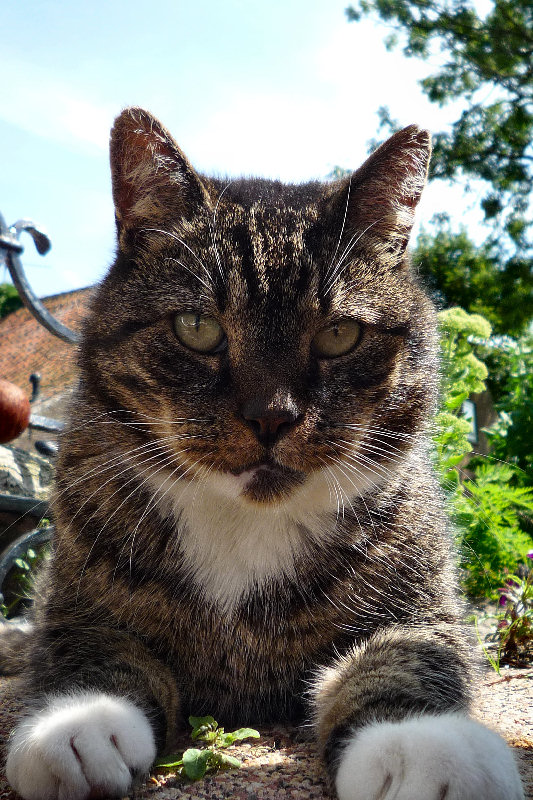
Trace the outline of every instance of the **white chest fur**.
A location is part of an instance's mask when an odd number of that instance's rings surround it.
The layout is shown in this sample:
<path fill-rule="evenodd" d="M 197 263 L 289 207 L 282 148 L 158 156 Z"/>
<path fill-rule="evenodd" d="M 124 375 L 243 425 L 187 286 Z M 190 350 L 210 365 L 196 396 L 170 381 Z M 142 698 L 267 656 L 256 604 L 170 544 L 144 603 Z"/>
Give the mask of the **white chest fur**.
<path fill-rule="evenodd" d="M 173 482 L 154 475 L 148 481 L 157 499 L 155 504 L 161 514 L 174 519 L 177 532 L 176 544 L 184 558 L 185 568 L 208 600 L 216 602 L 228 613 L 232 610 L 246 591 L 253 585 L 260 586 L 272 580 L 282 581 L 296 577 L 296 564 L 318 546 L 325 547 L 337 534 L 339 520 L 350 507 L 352 498 L 367 493 L 376 487 L 376 473 L 346 476 L 345 469 L 335 474 L 334 468 L 315 473 L 287 499 L 275 505 L 254 505 L 242 499 L 243 476 L 211 474 L 203 480 L 180 480 Z"/>

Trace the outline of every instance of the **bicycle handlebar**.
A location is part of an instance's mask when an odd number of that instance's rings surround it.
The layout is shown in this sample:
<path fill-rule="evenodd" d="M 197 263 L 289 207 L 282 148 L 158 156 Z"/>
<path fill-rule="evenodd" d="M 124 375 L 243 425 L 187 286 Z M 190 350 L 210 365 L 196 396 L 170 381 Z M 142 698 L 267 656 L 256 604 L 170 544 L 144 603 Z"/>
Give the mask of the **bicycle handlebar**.
<path fill-rule="evenodd" d="M 70 343 L 78 343 L 80 335 L 63 324 L 52 315 L 34 293 L 27 279 L 19 256 L 24 249 L 19 240 L 22 232 L 28 233 L 32 238 L 39 254 L 43 255 L 51 249 L 50 238 L 31 221 L 26 219 L 20 220 L 10 227 L 7 226 L 2 215 L 0 213 L 0 257 L 4 258 L 14 284 L 23 302 L 30 312 L 49 332 Z"/>

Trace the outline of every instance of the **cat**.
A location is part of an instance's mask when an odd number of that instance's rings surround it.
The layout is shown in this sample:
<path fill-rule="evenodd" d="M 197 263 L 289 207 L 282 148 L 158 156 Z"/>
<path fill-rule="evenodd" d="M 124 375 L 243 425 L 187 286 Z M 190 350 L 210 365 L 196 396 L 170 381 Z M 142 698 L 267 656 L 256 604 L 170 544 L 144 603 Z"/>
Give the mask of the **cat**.
<path fill-rule="evenodd" d="M 37 598 L 25 675 L 28 710 L 11 737 L 7 766 L 8 781 L 27 800 L 82 800 L 90 796 L 124 796 L 172 741 L 188 715 L 210 713 L 225 725 L 310 720 L 338 800 L 521 800 L 523 793 L 513 756 L 501 738 L 468 716 L 474 666 L 457 596 L 451 533 L 429 456 L 428 431 L 436 400 L 438 376 L 435 312 L 411 269 L 406 247 L 428 168 L 431 136 L 414 125 L 400 131 L 378 148 L 355 174 L 332 182 L 291 185 L 264 179 L 221 180 L 198 174 L 160 123 L 144 110 L 131 107 L 116 119 L 111 136 L 111 162 L 118 244 L 116 261 L 94 295 L 79 350 L 80 381 L 62 440 L 53 508 L 56 525 L 55 550 Z"/>

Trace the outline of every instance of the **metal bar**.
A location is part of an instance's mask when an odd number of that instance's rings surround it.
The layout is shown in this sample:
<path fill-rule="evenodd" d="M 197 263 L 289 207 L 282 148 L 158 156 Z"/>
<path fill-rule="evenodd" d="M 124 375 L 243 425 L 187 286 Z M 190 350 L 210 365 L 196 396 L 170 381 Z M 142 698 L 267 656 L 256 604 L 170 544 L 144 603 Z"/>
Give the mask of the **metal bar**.
<path fill-rule="evenodd" d="M 49 505 L 48 501 L 25 496 L 6 494 L 0 494 L 0 512 L 16 513 L 23 515 L 27 515 L 35 518 L 40 519 L 49 515 Z"/>
<path fill-rule="evenodd" d="M 30 312 L 49 332 L 70 343 L 77 343 L 80 338 L 79 333 L 72 330 L 55 318 L 35 295 L 26 277 L 19 255 L 23 250 L 19 240 L 20 233 L 24 231 L 31 235 L 38 251 L 43 256 L 51 247 L 50 241 L 44 232 L 40 231 L 34 223 L 29 220 L 20 220 L 8 229 L 3 218 L 0 214 L 0 251 L 4 258 L 14 284 L 23 302 Z"/>
<path fill-rule="evenodd" d="M 58 420 L 35 414 L 31 414 L 29 422 L 29 427 L 34 430 L 38 430 L 53 433 L 58 433 L 64 430 L 65 424 Z"/>

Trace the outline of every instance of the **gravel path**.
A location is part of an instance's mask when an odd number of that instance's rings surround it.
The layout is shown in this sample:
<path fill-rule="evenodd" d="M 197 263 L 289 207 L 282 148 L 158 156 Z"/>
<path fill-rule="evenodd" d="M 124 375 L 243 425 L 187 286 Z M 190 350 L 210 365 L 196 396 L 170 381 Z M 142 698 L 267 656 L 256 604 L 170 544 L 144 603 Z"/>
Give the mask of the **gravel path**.
<path fill-rule="evenodd" d="M 232 753 L 242 759 L 242 769 L 209 777 L 197 783 L 188 784 L 178 779 L 156 775 L 131 795 L 132 800 L 173 800 L 177 798 L 220 800 L 227 798 L 234 800 L 272 800 L 283 798 L 302 800 L 331 800 L 326 788 L 325 776 L 312 744 L 303 740 L 297 731 L 284 728 L 261 730 L 262 737 L 258 744 L 245 744 L 231 749 Z M 533 800 L 533 669 L 507 669 L 499 676 L 492 672 L 486 674 L 479 688 L 475 714 L 482 721 L 499 731 L 515 750 L 524 780 L 526 799 Z M 0 679 L 0 752 L 3 764 L 7 736 L 21 707 L 15 680 Z M 0 800 L 17 800 L 17 795 L 9 789 L 3 774 L 0 770 Z M 184 742 L 184 748 L 191 743 Z"/>

